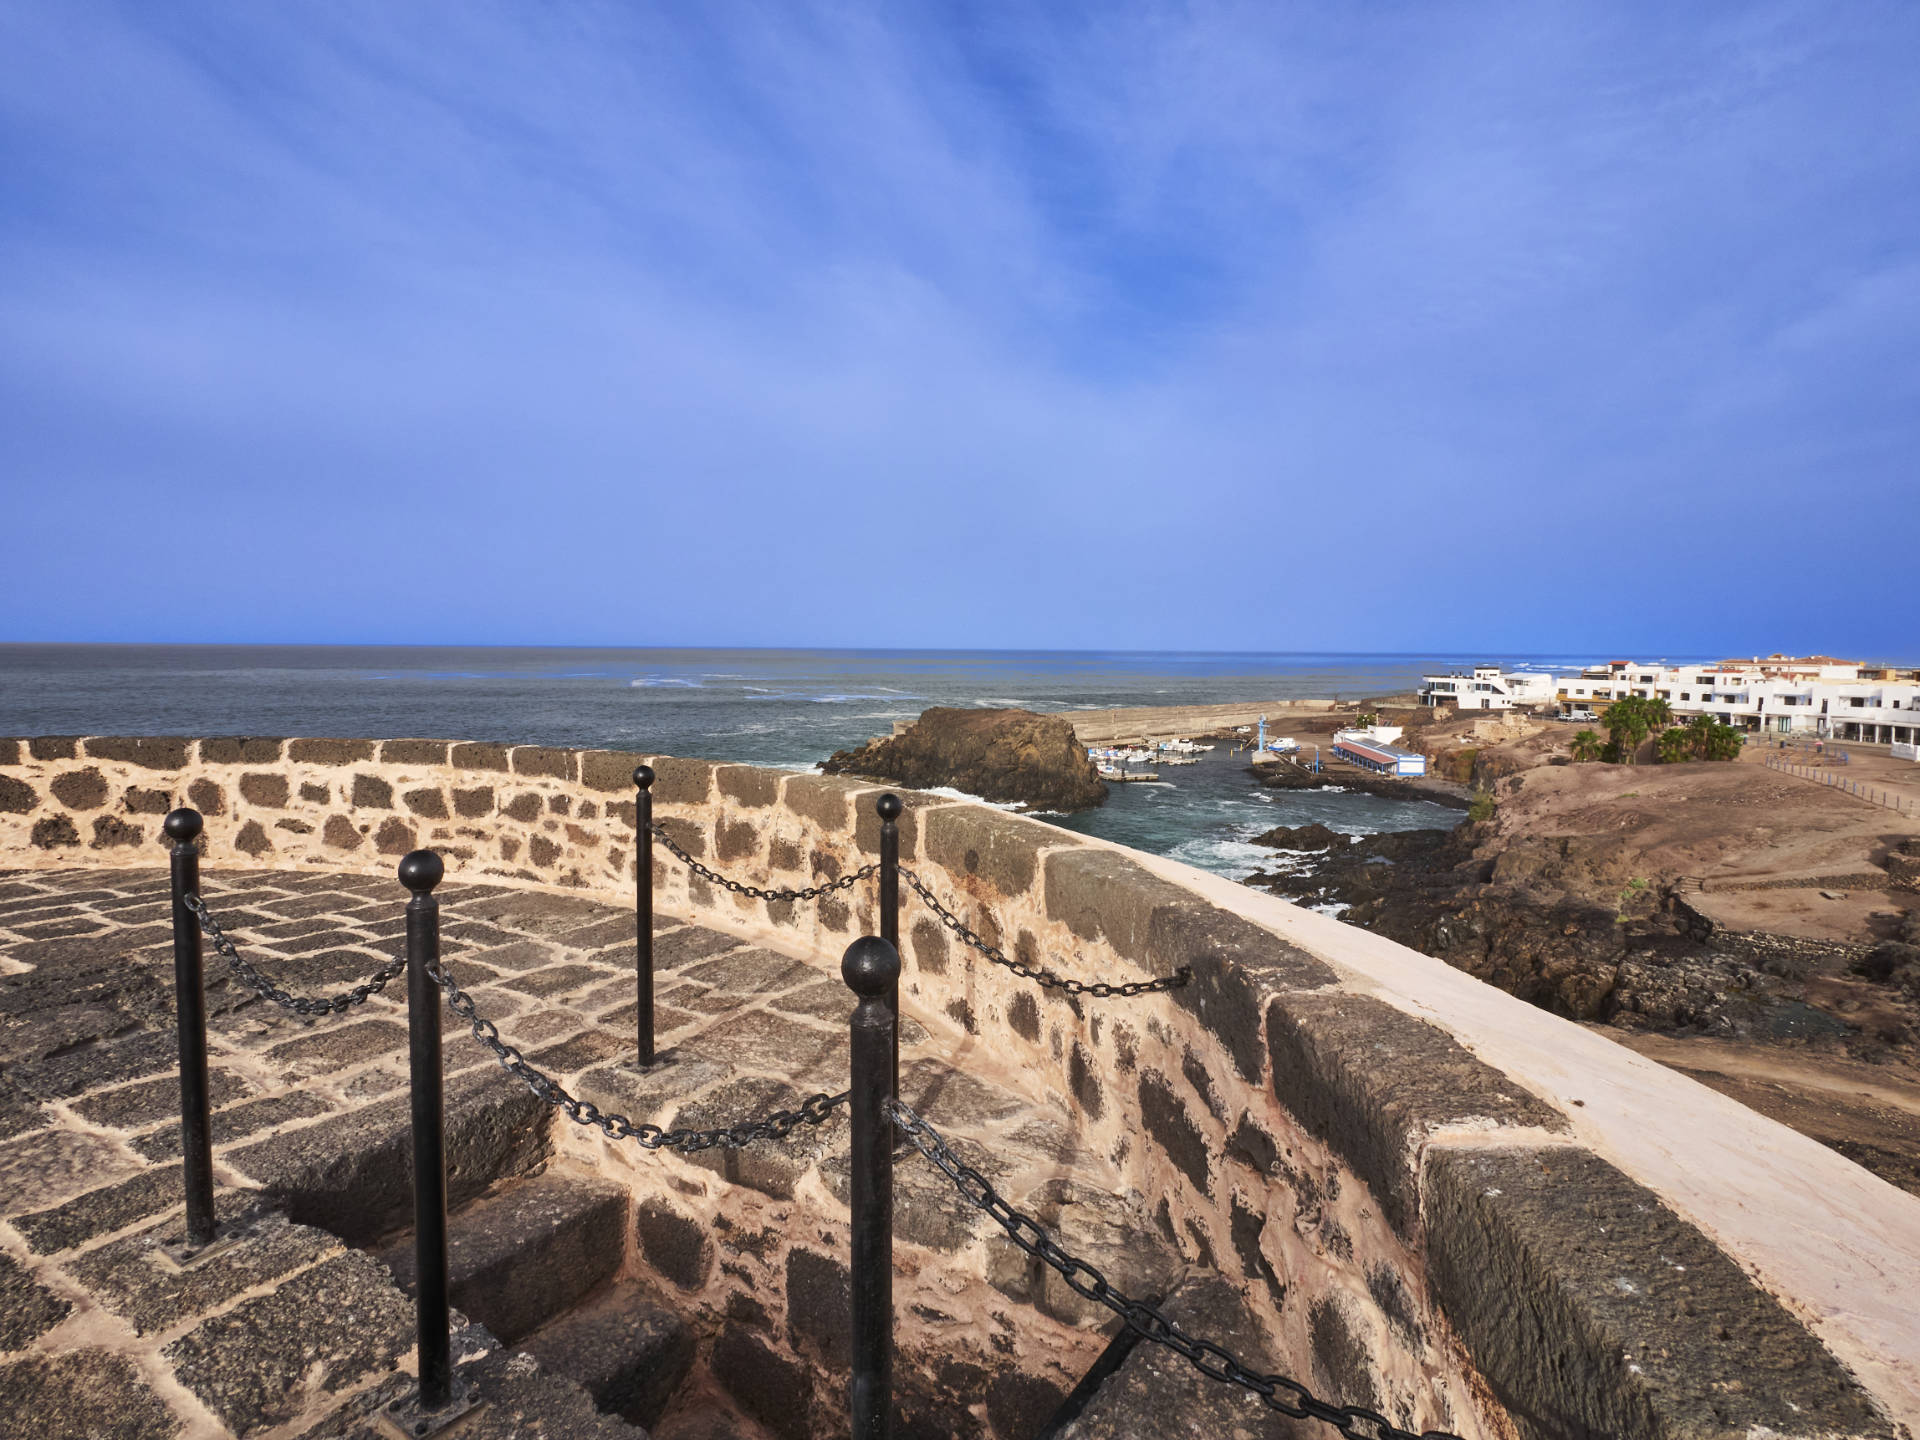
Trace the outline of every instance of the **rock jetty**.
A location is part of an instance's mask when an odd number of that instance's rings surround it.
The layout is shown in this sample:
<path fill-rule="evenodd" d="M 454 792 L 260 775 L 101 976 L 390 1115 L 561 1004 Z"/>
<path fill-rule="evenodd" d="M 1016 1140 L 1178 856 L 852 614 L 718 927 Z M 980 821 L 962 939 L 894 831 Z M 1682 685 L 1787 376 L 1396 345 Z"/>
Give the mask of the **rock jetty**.
<path fill-rule="evenodd" d="M 990 801 L 1020 804 L 1035 810 L 1070 811 L 1098 805 L 1106 799 L 1107 790 L 1067 719 L 1016 709 L 972 709 L 937 707 L 924 711 L 917 722 L 896 736 L 871 740 L 859 748 L 835 753 L 822 767 L 828 774 L 851 774 L 917 788 L 950 787 Z"/>

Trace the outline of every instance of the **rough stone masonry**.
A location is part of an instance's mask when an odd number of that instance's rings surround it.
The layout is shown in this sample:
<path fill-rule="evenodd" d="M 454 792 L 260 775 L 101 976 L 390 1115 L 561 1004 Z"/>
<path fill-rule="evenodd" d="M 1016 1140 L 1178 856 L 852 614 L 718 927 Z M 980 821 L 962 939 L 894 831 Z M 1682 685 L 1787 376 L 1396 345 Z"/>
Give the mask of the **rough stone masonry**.
<path fill-rule="evenodd" d="M 908 796 L 901 855 L 963 920 L 1012 953 L 1086 979 L 1137 979 L 1194 966 L 1191 987 L 1125 1004 L 1067 1000 L 991 966 L 910 905 L 904 916 L 904 1006 L 935 1046 L 940 1089 L 968 1125 L 992 1123 L 994 1087 L 1055 1108 L 1029 1140 L 1051 1174 L 1032 1200 L 1048 1220 L 1121 1242 L 1143 1224 L 1169 1262 L 1228 1279 L 1273 1362 L 1344 1402 L 1376 1406 L 1399 1422 L 1475 1434 L 1896 1434 L 1913 1401 L 1871 1348 L 1830 1350 L 1791 1297 L 1769 1296 L 1702 1226 L 1577 1140 L 1566 1110 L 1475 1056 L 1477 1036 L 1449 1031 L 1372 992 L 1338 954 L 1312 951 L 1117 849 L 967 803 Z M 840 875 L 873 855 L 875 786 L 665 757 L 437 741 L 44 739 L 0 743 L 0 854 L 27 871 L 159 870 L 158 818 L 182 799 L 207 813 L 207 887 L 242 866 L 325 888 L 340 874 L 388 881 L 395 856 L 423 844 L 443 851 L 453 879 L 512 895 L 577 895 L 620 904 L 630 892 L 634 847 L 629 771 L 643 757 L 657 769 L 656 815 L 691 854 L 757 885 L 801 885 Z M 838 1361 L 834 1312 L 792 1308 L 792 1295 L 830 1296 L 843 1186 L 828 1145 L 798 1172 L 745 1152 L 677 1185 L 591 1137 L 555 1132 L 553 1162 L 620 1181 L 632 1198 L 648 1274 L 699 1274 L 702 1226 L 711 1268 L 747 1272 L 702 1359 L 718 1379 L 798 1365 L 819 1395 Z M 998 1302 L 902 1310 L 918 1366 L 957 1354 L 945 1403 L 992 1435 L 1021 1433 L 1001 1382 L 1060 1385 L 1068 1376 L 1020 1358 L 1021 1337 L 1055 1335 L 1068 1362 L 1101 1339 L 1076 1298 L 953 1211 L 916 1202 L 903 1211 L 903 1240 L 927 1285 L 979 1285 Z M 662 911 L 829 971 L 848 939 L 876 928 L 870 889 L 805 908 L 718 892 L 658 856 L 654 882 Z M 602 1102 L 715 1116 L 755 1093 L 737 1077 L 663 1094 L 605 1080 Z M 773 1006 L 742 1015 L 734 1052 L 797 1055 L 831 1069 L 831 1052 L 800 1049 Z M 766 1305 L 775 1274 L 721 1248 L 720 1234 L 780 1259 L 784 1308 Z M 703 992 L 731 1015 L 748 979 L 735 975 Z M 63 915 L 25 941 L 85 940 Z M 822 1217 L 818 1249 L 795 1234 L 801 1213 Z M 317 1077 L 371 1063 L 317 1056 Z M 549 1008 L 571 1010 L 576 992 L 559 988 Z M 23 1115 L 50 1102 L 16 1096 Z"/>

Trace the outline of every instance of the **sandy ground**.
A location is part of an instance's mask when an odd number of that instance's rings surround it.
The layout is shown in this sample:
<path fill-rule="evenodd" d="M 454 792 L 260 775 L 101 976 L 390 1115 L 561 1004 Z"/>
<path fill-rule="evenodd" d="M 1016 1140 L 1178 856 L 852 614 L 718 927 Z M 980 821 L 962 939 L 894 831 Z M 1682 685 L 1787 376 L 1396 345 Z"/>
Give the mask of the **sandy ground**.
<path fill-rule="evenodd" d="M 1267 717 L 1270 734 L 1286 733 L 1285 727 L 1309 715 L 1326 715 L 1335 712 L 1333 703 L 1323 698 L 1196 706 L 1141 707 L 1067 712 L 1063 716 L 1071 722 L 1079 739 L 1088 745 L 1186 738 L 1229 731 L 1238 726 L 1256 726 L 1263 715 Z M 1350 716 L 1354 707 L 1348 705 L 1345 712 Z"/>

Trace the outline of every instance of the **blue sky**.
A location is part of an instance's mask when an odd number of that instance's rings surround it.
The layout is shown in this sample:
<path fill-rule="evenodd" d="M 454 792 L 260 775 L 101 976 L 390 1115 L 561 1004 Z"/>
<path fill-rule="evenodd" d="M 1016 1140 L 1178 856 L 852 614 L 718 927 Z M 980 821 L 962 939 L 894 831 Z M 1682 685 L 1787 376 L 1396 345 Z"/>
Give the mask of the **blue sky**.
<path fill-rule="evenodd" d="M 0 638 L 1731 653 L 1788 648 L 1920 656 L 1920 7 L 1913 4 L 834 5 L 445 3 L 286 5 L 0 0 Z"/>

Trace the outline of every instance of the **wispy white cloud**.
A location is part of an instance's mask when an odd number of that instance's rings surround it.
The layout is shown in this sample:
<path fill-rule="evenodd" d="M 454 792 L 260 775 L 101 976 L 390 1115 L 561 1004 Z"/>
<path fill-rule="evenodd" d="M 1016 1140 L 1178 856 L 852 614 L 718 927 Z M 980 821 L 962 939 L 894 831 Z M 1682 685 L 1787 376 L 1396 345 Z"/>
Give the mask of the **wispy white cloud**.
<path fill-rule="evenodd" d="M 40 545 L 0 583 L 17 635 L 429 639 L 1223 645 L 1363 646 L 1797 643 L 1757 616 L 1716 614 L 1728 581 L 1797 563 L 1806 535 L 1778 497 L 1819 495 L 1826 521 L 1910 546 L 1920 532 L 1904 469 L 1914 444 L 1920 100 L 1902 72 L 1920 21 L 1910 7 L 1314 6 L 875 7 L 854 5 L 154 7 L 80 1 L 0 7 L 1 476 Z M 146 602 L 163 564 L 149 537 L 186 486 L 244 604 L 163 623 Z M 1583 615 L 1513 601 L 1600 565 L 1639 601 Z M 1895 582 L 1874 577 L 1830 645 L 1897 649 Z M 1677 518 L 1708 523 L 1739 567 L 1674 565 Z M 401 564 L 440 605 L 432 627 L 396 618 L 387 577 Z M 625 557 L 645 543 L 682 605 L 636 599 Z"/>

